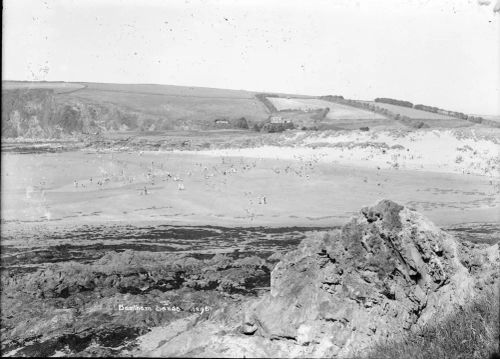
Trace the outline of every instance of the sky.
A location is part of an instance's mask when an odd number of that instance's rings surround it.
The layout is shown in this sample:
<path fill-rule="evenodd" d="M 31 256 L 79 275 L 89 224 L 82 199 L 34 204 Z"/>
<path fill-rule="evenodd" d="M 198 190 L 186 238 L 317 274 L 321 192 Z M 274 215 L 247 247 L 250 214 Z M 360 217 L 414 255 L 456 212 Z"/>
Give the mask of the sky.
<path fill-rule="evenodd" d="M 377 97 L 391 97 L 462 112 L 487 115 L 500 115 L 500 12 L 494 12 L 495 0 L 237 0 L 4 0 L 2 70 L 5 80 L 31 80 L 121 83 L 149 83 L 209 87 L 316 95 L 336 94 L 353 99 L 373 99 Z"/>

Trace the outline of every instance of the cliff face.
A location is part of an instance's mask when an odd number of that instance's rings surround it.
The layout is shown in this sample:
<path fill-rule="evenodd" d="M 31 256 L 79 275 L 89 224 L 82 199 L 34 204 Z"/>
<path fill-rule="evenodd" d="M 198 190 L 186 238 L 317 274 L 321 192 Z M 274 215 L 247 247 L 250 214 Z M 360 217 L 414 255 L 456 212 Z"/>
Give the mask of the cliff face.
<path fill-rule="evenodd" d="M 51 120 L 54 114 L 53 90 L 36 90 L 32 91 L 10 90 L 2 90 L 2 137 L 17 137 L 23 135 L 27 137 L 36 137 L 48 134 Z"/>
<path fill-rule="evenodd" d="M 104 110 L 98 106 L 87 104 L 73 100 L 67 101 L 56 97 L 53 90 L 47 89 L 33 89 L 27 90 L 15 89 L 13 90 L 2 90 L 2 137 L 7 138 L 23 137 L 28 138 L 59 138 L 65 135 L 86 134 L 95 134 L 100 132 L 103 128 L 98 119 Z"/>

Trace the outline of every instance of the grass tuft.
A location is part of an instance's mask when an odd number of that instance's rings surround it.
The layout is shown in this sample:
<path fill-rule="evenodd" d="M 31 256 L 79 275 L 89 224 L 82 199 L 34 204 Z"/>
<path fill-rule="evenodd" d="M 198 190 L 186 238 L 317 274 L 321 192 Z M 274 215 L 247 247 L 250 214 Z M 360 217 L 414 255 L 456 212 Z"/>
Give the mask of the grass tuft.
<path fill-rule="evenodd" d="M 499 309 L 498 282 L 493 289 L 489 290 L 475 298 L 470 304 L 438 323 L 430 323 L 408 336 L 402 340 L 382 343 L 376 346 L 373 351 L 365 357 L 369 358 L 386 359 L 392 358 L 431 359 L 457 358 L 469 359 L 498 358 L 499 346 Z"/>

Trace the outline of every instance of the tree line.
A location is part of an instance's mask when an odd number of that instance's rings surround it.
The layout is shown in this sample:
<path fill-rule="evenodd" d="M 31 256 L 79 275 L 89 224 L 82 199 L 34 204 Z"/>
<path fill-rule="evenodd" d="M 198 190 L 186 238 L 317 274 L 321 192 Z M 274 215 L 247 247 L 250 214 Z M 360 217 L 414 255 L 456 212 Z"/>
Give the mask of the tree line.
<path fill-rule="evenodd" d="M 433 106 L 429 106 L 421 104 L 415 104 L 415 105 L 408 101 L 400 100 L 389 98 L 375 98 L 375 102 L 391 104 L 428 112 L 444 115 L 476 123 L 484 123 L 492 126 L 493 121 L 489 121 L 479 116 L 468 115 L 464 113 L 455 111 L 451 111 L 447 110 L 437 107 Z"/>
<path fill-rule="evenodd" d="M 484 119 L 483 117 L 470 115 L 461 112 L 445 110 L 437 107 L 420 104 L 414 104 L 408 101 L 389 98 L 377 98 L 373 101 L 376 103 L 385 103 L 428 112 L 440 114 L 476 123 L 484 124 L 493 127 L 500 127 L 500 123 L 490 120 Z M 331 102 L 335 102 L 370 111 L 381 114 L 392 119 L 399 121 L 416 128 L 429 127 L 425 123 L 383 108 L 372 103 L 346 99 L 343 96 L 335 95 L 336 96 L 328 95 L 326 96 L 321 96 L 320 99 L 326 100 Z"/>

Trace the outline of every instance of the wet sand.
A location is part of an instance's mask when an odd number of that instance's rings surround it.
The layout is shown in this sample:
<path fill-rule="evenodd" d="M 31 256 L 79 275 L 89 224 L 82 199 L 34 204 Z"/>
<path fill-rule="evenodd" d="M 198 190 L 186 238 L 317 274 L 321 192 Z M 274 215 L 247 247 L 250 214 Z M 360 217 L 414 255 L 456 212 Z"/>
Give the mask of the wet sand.
<path fill-rule="evenodd" d="M 274 227 L 303 226 L 333 226 L 341 224 L 360 208 L 386 198 L 408 205 L 423 213 L 438 225 L 497 221 L 500 207 L 498 199 L 499 179 L 486 176 L 398 169 L 382 169 L 350 166 L 311 159 L 292 160 L 284 159 L 218 156 L 187 153 L 157 152 L 134 153 L 130 152 L 76 152 L 44 153 L 34 155 L 4 154 L 2 169 L 2 221 L 7 227 L 14 225 L 72 226 L 86 224 L 153 222 L 172 225 L 215 225 L 229 227 L 269 226 Z"/>

